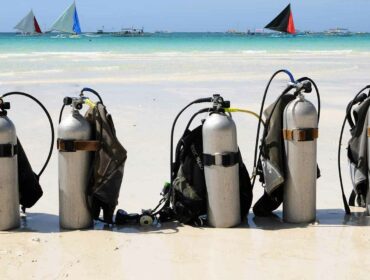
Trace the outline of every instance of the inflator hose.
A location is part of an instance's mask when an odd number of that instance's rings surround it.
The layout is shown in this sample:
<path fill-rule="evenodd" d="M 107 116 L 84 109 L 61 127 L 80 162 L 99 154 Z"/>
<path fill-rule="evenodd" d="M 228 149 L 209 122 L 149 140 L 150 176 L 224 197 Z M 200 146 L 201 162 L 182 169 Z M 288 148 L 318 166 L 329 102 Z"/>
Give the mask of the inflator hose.
<path fill-rule="evenodd" d="M 50 125 L 51 131 L 51 143 L 49 153 L 45 162 L 43 166 L 37 176 L 40 178 L 50 161 L 53 151 L 55 135 L 52 119 L 49 113 L 42 103 L 37 99 L 31 95 L 28 94 L 23 92 L 10 92 L 1 96 L 0 98 L 4 98 L 8 96 L 17 95 L 23 96 L 29 98 L 38 104 L 42 109 L 45 113 L 48 119 Z"/>
<path fill-rule="evenodd" d="M 370 85 L 368 85 L 362 89 L 358 92 L 350 103 L 347 108 L 347 111 L 344 120 L 342 124 L 339 140 L 338 153 L 338 171 L 340 184 L 342 193 L 342 197 L 346 214 L 349 215 L 351 214 L 351 211 L 347 201 L 347 199 L 345 195 L 342 177 L 341 166 L 340 160 L 341 156 L 341 149 L 342 141 L 345 125 L 353 105 L 356 101 L 357 97 L 364 91 L 367 89 L 370 89 Z"/>

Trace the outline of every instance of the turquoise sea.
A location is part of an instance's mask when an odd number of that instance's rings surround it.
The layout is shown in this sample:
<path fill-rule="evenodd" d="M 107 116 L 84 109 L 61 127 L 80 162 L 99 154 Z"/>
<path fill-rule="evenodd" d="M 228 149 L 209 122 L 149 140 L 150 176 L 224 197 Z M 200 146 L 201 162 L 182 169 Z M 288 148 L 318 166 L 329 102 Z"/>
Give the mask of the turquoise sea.
<path fill-rule="evenodd" d="M 370 52 L 370 34 L 354 34 L 347 36 L 332 36 L 320 34 L 314 34 L 290 36 L 272 34 L 258 35 L 244 35 L 221 33 L 160 33 L 148 34 L 142 37 L 116 37 L 109 35 L 82 34 L 80 38 L 55 38 L 56 34 L 47 34 L 42 36 L 30 37 L 17 35 L 13 33 L 0 33 L 0 53 L 54 52 L 115 52 L 131 54 L 146 53 L 187 52 L 289 52 L 324 51 L 334 52 L 338 51 L 345 52 Z"/>

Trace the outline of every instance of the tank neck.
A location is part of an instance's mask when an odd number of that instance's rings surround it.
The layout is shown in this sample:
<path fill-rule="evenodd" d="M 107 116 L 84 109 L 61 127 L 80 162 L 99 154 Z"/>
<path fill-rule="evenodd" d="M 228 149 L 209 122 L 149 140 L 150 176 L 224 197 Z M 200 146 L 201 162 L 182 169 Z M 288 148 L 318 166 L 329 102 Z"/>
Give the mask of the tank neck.
<path fill-rule="evenodd" d="M 80 114 L 79 110 L 74 108 L 72 108 L 71 112 L 73 116 L 79 116 Z"/>
<path fill-rule="evenodd" d="M 298 96 L 299 101 L 305 101 L 305 96 L 301 93 L 299 93 Z"/>

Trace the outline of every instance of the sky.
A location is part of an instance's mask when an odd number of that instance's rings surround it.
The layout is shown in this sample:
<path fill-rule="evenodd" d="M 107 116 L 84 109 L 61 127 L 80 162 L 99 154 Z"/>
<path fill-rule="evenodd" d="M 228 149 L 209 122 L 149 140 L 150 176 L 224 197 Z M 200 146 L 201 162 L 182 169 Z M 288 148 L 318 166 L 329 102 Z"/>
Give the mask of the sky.
<path fill-rule="evenodd" d="M 113 0 L 76 0 L 82 31 L 95 31 L 103 26 L 105 31 L 117 31 L 124 27 L 144 27 L 146 31 L 155 31 L 160 30 L 186 32 L 225 31 L 229 29 L 236 29 L 242 31 L 252 30 L 263 27 L 277 15 L 289 2 L 284 0 L 156 0 L 137 0 L 133 1 Z M 302 31 L 308 30 L 319 31 L 337 27 L 347 28 L 353 31 L 370 32 L 370 1 L 366 0 L 291 0 L 292 8 L 296 28 Z M 32 8 L 43 30 L 47 30 L 61 13 L 71 4 L 73 0 L 2 0 L 0 15 L 0 32 L 10 32 L 20 19 Z"/>

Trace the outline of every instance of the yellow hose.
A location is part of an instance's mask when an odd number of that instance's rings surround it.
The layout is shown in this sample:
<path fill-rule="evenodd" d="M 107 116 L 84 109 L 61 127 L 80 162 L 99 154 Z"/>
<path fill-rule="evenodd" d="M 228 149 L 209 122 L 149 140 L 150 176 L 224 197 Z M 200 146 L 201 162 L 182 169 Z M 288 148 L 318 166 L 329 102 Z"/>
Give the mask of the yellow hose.
<path fill-rule="evenodd" d="M 96 105 L 97 104 L 93 102 L 89 99 L 85 99 L 84 102 L 85 100 L 85 104 L 89 106 L 90 108 L 94 108 Z"/>
<path fill-rule="evenodd" d="M 254 116 L 264 124 L 265 124 L 263 120 L 260 118 L 258 114 L 252 111 L 244 109 L 234 108 L 225 108 L 225 112 L 231 112 L 229 113 L 236 112 L 241 112 L 249 114 Z"/>

